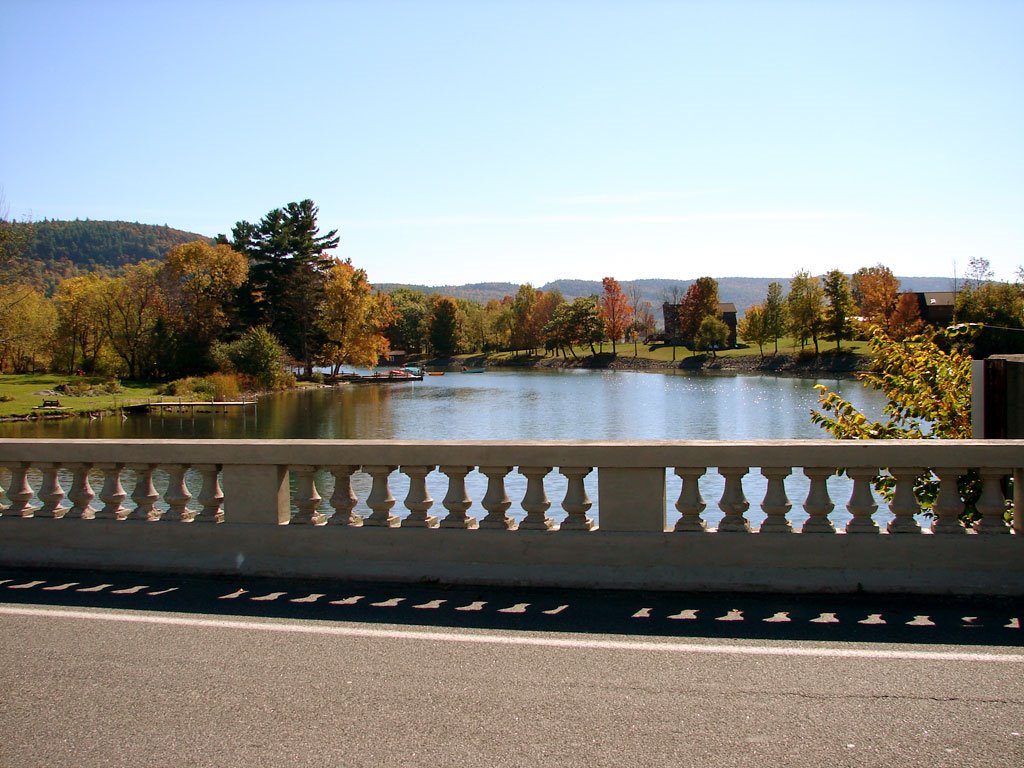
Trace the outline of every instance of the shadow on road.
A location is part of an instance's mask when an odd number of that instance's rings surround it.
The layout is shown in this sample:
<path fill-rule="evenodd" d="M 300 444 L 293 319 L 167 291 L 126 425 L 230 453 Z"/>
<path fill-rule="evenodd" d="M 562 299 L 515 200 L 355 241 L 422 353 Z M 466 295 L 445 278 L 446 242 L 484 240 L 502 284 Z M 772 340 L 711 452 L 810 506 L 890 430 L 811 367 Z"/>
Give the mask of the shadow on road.
<path fill-rule="evenodd" d="M 517 630 L 531 632 L 591 633 L 665 637 L 846 642 L 1024 646 L 1024 600 L 873 595 L 789 595 L 614 591 L 369 583 L 278 578 L 174 576 L 136 573 L 35 569 L 0 569 L 0 603 L 132 610 L 431 627 Z"/>

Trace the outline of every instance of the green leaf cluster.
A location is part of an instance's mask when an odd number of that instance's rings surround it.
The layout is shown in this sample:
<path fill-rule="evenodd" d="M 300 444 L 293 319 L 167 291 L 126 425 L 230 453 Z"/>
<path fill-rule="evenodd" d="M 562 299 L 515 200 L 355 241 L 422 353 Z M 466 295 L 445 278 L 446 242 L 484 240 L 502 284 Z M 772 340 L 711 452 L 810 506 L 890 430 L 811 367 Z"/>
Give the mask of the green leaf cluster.
<path fill-rule="evenodd" d="M 967 439 L 971 437 L 971 347 L 979 330 L 977 325 L 963 324 L 944 329 L 929 331 L 901 340 L 895 339 L 879 326 L 873 326 L 869 346 L 873 360 L 871 369 L 859 375 L 864 384 L 882 391 L 888 399 L 883 411 L 886 420 L 871 420 L 851 403 L 823 385 L 818 385 L 820 410 L 812 408 L 810 420 L 839 439 Z M 958 487 L 965 507 L 960 520 L 968 522 L 976 518 L 975 504 L 980 495 L 980 480 L 975 470 L 959 479 Z M 923 509 L 930 509 L 938 495 L 938 479 L 929 470 L 916 480 L 914 492 Z M 888 473 L 882 473 L 875 479 L 875 486 L 887 499 L 891 499 L 895 481 Z"/>
<path fill-rule="evenodd" d="M 811 420 L 839 439 L 908 439 L 933 438 L 966 439 L 971 437 L 970 409 L 971 405 L 971 358 L 969 350 L 979 326 L 960 325 L 945 329 L 925 332 L 902 340 L 893 339 L 881 327 L 873 326 L 869 345 L 872 367 L 858 376 L 865 385 L 882 391 L 888 400 L 883 410 L 888 419 L 871 421 L 853 405 L 822 385 L 818 385 L 820 410 L 811 410 Z"/>

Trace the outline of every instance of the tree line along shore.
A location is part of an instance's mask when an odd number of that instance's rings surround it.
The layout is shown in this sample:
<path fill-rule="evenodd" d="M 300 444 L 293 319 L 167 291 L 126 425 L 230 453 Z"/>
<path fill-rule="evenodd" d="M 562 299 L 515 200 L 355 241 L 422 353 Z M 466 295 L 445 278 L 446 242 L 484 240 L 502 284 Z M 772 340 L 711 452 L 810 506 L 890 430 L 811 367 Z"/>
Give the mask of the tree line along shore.
<path fill-rule="evenodd" d="M 321 235 L 314 201 L 303 200 L 272 210 L 256 222 L 238 221 L 228 235 L 175 242 L 170 231 L 161 243 L 167 250 L 158 258 L 41 280 L 39 263 L 32 260 L 35 224 L 0 220 L 0 374 L 54 373 L 102 382 L 159 382 L 168 395 L 230 399 L 240 392 L 292 386 L 297 378 L 312 379 L 390 360 L 486 359 L 490 365 L 735 370 L 778 373 L 848 372 L 864 366 L 863 345 L 871 327 L 880 327 L 895 338 L 909 338 L 926 326 L 926 319 L 889 268 L 869 265 L 850 275 L 836 269 L 819 276 L 800 269 L 786 284 L 771 282 L 761 302 L 727 312 L 719 298 L 717 280 L 706 275 L 668 293 L 658 308 L 634 283 L 605 276 L 597 294 L 566 298 L 558 289 L 540 290 L 527 283 L 499 299 L 477 301 L 403 287 L 375 290 L 365 270 L 331 254 L 340 241 L 335 229 Z M 956 322 L 982 322 L 1012 340 L 1024 335 L 1024 302 L 1020 285 L 994 281 L 985 259 L 974 259 L 951 308 Z"/>

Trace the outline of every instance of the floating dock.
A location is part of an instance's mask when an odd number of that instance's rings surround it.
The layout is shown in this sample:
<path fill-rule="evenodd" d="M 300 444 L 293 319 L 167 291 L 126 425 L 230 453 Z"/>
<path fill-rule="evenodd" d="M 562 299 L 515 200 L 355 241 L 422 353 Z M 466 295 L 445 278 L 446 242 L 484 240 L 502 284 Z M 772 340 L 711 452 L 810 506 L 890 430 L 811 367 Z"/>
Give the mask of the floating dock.
<path fill-rule="evenodd" d="M 194 412 L 198 409 L 209 410 L 221 410 L 226 413 L 229 409 L 242 408 L 250 406 L 256 407 L 257 400 L 245 401 L 183 401 L 154 401 L 143 403 L 138 403 L 122 406 L 121 410 L 125 413 L 176 412 Z"/>

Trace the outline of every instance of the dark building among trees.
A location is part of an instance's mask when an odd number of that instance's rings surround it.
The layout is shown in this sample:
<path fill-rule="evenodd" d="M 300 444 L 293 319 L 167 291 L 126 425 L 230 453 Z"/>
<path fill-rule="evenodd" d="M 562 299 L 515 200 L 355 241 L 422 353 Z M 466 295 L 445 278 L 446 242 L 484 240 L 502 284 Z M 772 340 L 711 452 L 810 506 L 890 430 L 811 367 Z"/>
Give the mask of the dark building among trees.
<path fill-rule="evenodd" d="M 946 292 L 916 292 L 921 319 L 927 324 L 937 327 L 945 327 L 953 323 L 957 294 L 951 291 Z"/>
<path fill-rule="evenodd" d="M 663 305 L 664 334 L 665 340 L 681 342 L 692 342 L 693 338 L 687 338 L 688 334 L 683 333 L 681 318 L 681 312 L 682 304 L 674 304 L 666 301 Z M 717 302 L 717 318 L 725 323 L 729 329 L 728 348 L 735 348 L 737 341 L 737 309 L 735 304 L 730 302 Z"/>

